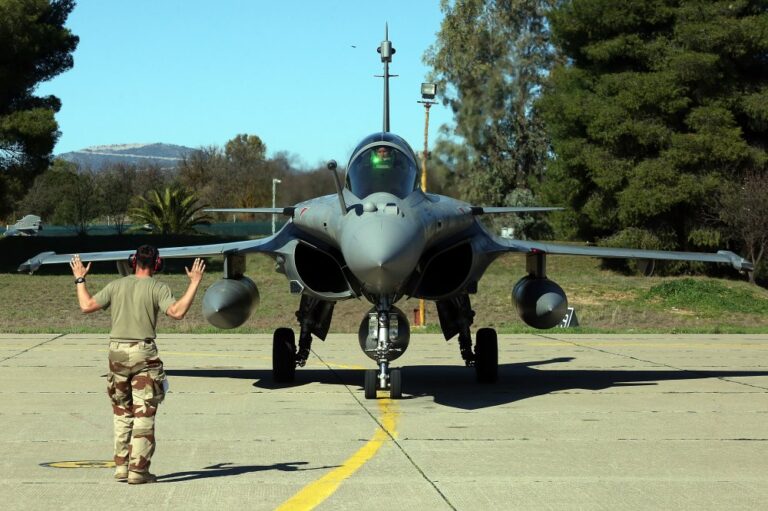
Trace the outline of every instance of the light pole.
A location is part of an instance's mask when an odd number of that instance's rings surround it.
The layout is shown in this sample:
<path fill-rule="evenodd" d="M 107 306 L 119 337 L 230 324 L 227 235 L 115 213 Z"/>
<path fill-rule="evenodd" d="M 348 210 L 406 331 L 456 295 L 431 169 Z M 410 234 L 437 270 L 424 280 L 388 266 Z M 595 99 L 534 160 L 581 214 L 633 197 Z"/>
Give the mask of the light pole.
<path fill-rule="evenodd" d="M 272 178 L 272 208 L 274 209 L 276 206 L 276 185 L 281 183 L 281 179 Z M 272 234 L 275 234 L 275 228 L 276 216 L 273 212 L 272 217 Z"/>
<path fill-rule="evenodd" d="M 421 187 L 422 191 L 426 193 L 427 189 L 427 174 L 426 163 L 428 156 L 428 137 L 429 115 L 430 107 L 436 103 L 434 100 L 436 93 L 436 84 L 427 82 L 421 84 L 421 92 L 422 100 L 417 102 L 424 105 L 425 109 L 424 147 L 422 158 Z M 426 322 L 425 303 L 423 299 L 419 299 L 419 316 L 421 326 L 425 326 Z"/>

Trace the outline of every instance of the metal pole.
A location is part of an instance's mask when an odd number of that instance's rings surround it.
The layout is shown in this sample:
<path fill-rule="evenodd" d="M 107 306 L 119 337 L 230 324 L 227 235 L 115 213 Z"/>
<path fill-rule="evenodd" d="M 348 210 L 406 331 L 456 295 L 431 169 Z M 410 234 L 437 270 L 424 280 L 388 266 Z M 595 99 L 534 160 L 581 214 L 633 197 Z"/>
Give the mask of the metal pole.
<path fill-rule="evenodd" d="M 428 155 L 428 137 L 429 115 L 430 107 L 435 103 L 428 101 L 422 101 L 425 108 L 424 148 L 422 158 L 421 190 L 426 193 L 427 189 L 427 168 L 426 163 Z M 419 319 L 420 326 L 426 326 L 426 320 L 425 301 L 422 299 L 419 300 Z"/>
<path fill-rule="evenodd" d="M 424 148 L 422 162 L 422 168 L 421 185 L 422 191 L 426 193 L 427 189 L 427 182 L 426 163 L 428 155 L 428 136 L 429 116 L 430 108 L 433 103 L 424 101 L 425 111 L 425 118 L 424 141 Z"/>
<path fill-rule="evenodd" d="M 273 178 L 272 183 L 272 208 L 274 209 L 276 206 L 276 184 L 281 183 L 281 180 Z M 273 212 L 272 217 L 272 234 L 275 235 L 276 223 L 276 216 Z"/>

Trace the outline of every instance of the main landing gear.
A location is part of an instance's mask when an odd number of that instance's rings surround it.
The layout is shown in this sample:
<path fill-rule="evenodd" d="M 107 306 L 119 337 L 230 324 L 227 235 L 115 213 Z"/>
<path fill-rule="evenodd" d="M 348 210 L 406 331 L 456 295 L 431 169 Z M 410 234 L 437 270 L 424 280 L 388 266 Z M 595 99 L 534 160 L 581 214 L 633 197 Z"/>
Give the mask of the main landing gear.
<path fill-rule="evenodd" d="M 298 350 L 296 346 L 294 330 L 287 328 L 279 328 L 275 330 L 273 338 L 273 380 L 277 383 L 290 383 L 294 381 L 296 367 L 304 367 L 311 351 L 313 334 L 321 339 L 325 339 L 329 329 L 334 307 L 334 302 L 326 302 L 306 295 L 302 295 L 299 307 L 295 314 L 300 326 Z"/>
<path fill-rule="evenodd" d="M 399 368 L 390 369 L 390 363 L 401 355 L 407 348 L 410 336 L 410 328 L 406 315 L 386 299 L 381 299 L 377 307 L 370 310 L 360 323 L 359 338 L 361 348 L 377 364 L 378 368 L 365 371 L 363 384 L 365 399 L 376 399 L 378 390 L 387 391 L 392 399 L 402 398 L 402 372 Z M 474 315 L 467 295 L 461 295 L 437 303 L 441 327 L 447 340 L 458 334 L 459 349 L 467 367 L 475 367 L 477 381 L 481 383 L 495 383 L 498 378 L 498 344 L 496 331 L 490 327 L 477 330 L 474 348 L 470 329 Z M 273 378 L 276 383 L 290 383 L 294 381 L 296 368 L 304 366 L 310 353 L 313 334 L 323 339 L 327 333 L 334 304 L 302 296 L 301 306 L 296 314 L 301 327 L 297 349 L 294 331 L 289 328 L 278 328 L 273 334 Z"/>
<path fill-rule="evenodd" d="M 496 331 L 491 328 L 482 328 L 477 331 L 474 358 L 474 365 L 476 372 L 476 378 L 479 383 L 495 383 L 498 378 L 498 344 Z"/>
<path fill-rule="evenodd" d="M 275 330 L 273 337 L 273 351 L 272 355 L 273 369 L 273 378 L 276 383 L 290 383 L 294 381 L 296 367 L 302 367 L 305 365 L 311 349 L 312 337 L 309 332 L 301 332 L 299 339 L 299 345 L 297 351 L 294 331 L 289 328 L 279 328 Z"/>
<path fill-rule="evenodd" d="M 476 378 L 478 383 L 495 383 L 498 378 L 498 347 L 497 334 L 495 330 L 491 328 L 482 328 L 477 331 L 474 352 L 471 343 L 471 337 L 468 330 L 459 334 L 459 345 L 461 354 L 467 367 L 474 367 L 476 372 Z"/>
<path fill-rule="evenodd" d="M 476 371 L 476 378 L 479 383 L 495 383 L 498 378 L 498 346 L 496 330 L 489 328 L 480 328 L 476 334 L 476 342 L 473 350 L 471 333 L 470 328 L 473 323 L 475 314 L 471 307 L 470 296 L 466 294 L 453 297 L 449 299 L 436 302 L 441 328 L 447 340 L 458 334 L 458 342 L 461 355 L 467 367 L 474 367 Z"/>
<path fill-rule="evenodd" d="M 296 362 L 296 351 L 294 331 L 289 328 L 279 328 L 275 330 L 273 337 L 273 350 L 272 354 L 273 372 L 273 380 L 277 383 L 289 383 L 293 382 L 295 378 Z"/>

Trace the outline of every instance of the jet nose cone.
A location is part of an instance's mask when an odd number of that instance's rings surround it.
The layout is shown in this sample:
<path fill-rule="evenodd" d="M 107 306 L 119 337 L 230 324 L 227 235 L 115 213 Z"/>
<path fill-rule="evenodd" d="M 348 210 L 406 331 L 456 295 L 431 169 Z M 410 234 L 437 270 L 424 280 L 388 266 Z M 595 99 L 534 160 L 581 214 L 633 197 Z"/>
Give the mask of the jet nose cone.
<path fill-rule="evenodd" d="M 350 225 L 342 240 L 341 246 L 344 257 L 350 270 L 361 282 L 367 291 L 379 294 L 386 294 L 395 292 L 403 285 L 414 270 L 423 251 L 424 239 L 415 225 L 400 217 L 383 218 L 378 216 L 356 219 L 355 225 Z"/>

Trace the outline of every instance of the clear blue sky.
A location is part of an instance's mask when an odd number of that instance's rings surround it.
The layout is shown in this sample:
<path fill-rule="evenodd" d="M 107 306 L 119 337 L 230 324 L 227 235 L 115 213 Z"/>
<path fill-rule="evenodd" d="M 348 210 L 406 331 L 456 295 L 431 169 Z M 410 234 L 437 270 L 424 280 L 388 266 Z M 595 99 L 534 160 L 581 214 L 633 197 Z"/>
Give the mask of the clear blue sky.
<path fill-rule="evenodd" d="M 405 137 L 418 152 L 423 148 L 424 109 L 417 101 L 429 69 L 422 61 L 425 50 L 434 43 L 442 18 L 438 0 L 334 0 L 268 1 L 140 0 L 129 2 L 114 0 L 79 0 L 66 25 L 80 38 L 73 68 L 38 87 L 38 94 L 56 94 L 64 103 L 57 117 L 62 134 L 54 152 L 61 153 L 104 144 L 164 142 L 195 147 L 224 144 L 238 133 L 256 134 L 266 143 L 270 155 L 282 150 L 298 155 L 299 163 L 310 167 L 333 157 L 344 165 L 357 141 L 382 128 L 382 80 L 372 76 L 383 71 L 376 49 L 384 37 L 384 23 L 389 23 L 389 37 L 397 51 L 389 71 L 400 76 L 391 80 L 391 131 Z M 430 112 L 430 146 L 440 125 L 453 119 L 447 108 L 437 104 Z"/>

